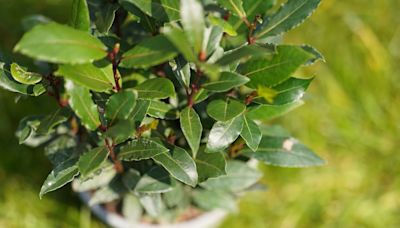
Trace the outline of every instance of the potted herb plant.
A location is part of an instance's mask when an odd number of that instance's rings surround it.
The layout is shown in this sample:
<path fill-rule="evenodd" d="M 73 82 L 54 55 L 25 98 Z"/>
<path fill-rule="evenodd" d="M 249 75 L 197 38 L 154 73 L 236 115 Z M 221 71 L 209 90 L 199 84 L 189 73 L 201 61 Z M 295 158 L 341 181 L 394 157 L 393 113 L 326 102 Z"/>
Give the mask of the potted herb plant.
<path fill-rule="evenodd" d="M 325 162 L 309 149 L 280 129 L 268 125 L 268 121 L 302 105 L 302 98 L 313 77 L 299 78 L 294 75 L 297 69 L 323 59 L 320 53 L 310 46 L 281 44 L 283 34 L 303 22 L 319 6 L 320 0 L 289 0 L 277 10 L 273 8 L 275 0 L 148 0 L 74 0 L 70 24 L 63 25 L 42 17 L 30 17 L 27 24 L 31 27 L 17 44 L 14 50 L 34 60 L 32 64 L 4 63 L 0 64 L 0 87 L 26 96 L 52 95 L 59 106 L 53 113 L 40 116 L 28 116 L 21 121 L 17 133 L 20 143 L 32 146 L 44 146 L 46 154 L 54 166 L 41 188 L 40 197 L 71 182 L 73 187 L 91 207 L 94 213 L 110 225 L 120 227 L 150 227 L 162 224 L 174 227 L 208 227 L 216 225 L 224 216 L 223 210 L 236 211 L 236 198 L 242 193 L 255 188 L 262 174 L 253 164 L 255 160 L 270 165 L 286 167 L 320 166 Z"/>

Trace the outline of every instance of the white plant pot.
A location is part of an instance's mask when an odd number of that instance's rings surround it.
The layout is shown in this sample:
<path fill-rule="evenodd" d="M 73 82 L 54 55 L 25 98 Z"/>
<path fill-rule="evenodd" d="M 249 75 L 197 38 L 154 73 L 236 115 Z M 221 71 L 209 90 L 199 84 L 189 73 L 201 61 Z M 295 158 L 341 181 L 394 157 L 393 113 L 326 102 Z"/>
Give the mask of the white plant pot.
<path fill-rule="evenodd" d="M 212 210 L 214 211 L 204 213 L 188 221 L 183 222 L 174 224 L 161 224 L 159 225 L 149 224 L 133 223 L 127 220 L 123 217 L 117 214 L 107 211 L 103 206 L 97 205 L 89 206 L 88 202 L 89 202 L 91 195 L 87 192 L 78 192 L 79 196 L 82 201 L 89 207 L 93 214 L 97 216 L 100 220 L 106 224 L 111 227 L 118 228 L 214 228 L 218 226 L 223 220 L 227 214 L 224 210 Z"/>

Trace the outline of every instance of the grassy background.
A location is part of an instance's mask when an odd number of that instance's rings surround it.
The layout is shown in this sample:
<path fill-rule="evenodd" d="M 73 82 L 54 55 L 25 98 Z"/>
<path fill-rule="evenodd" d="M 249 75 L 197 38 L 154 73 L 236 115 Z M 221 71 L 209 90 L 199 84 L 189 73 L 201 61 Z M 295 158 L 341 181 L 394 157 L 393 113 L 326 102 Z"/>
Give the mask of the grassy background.
<path fill-rule="evenodd" d="M 400 227 L 400 178 L 396 178 L 400 170 L 399 141 L 400 129 L 400 64 L 400 19 L 398 12 L 400 1 L 396 0 L 324 0 L 316 14 L 303 25 L 288 34 L 287 42 L 296 44 L 305 43 L 311 44 L 324 53 L 327 61 L 298 74 L 314 74 L 318 76 L 311 86 L 305 105 L 284 118 L 274 121 L 283 125 L 297 137 L 315 150 L 330 163 L 325 167 L 300 170 L 269 167 L 261 167 L 265 172 L 264 182 L 269 185 L 269 191 L 264 193 L 252 193 L 245 196 L 241 202 L 241 212 L 230 216 L 221 227 L 376 227 Z M 35 100 L 25 100 L 15 105 L 13 101 L 14 94 L 0 91 L 0 227 L 101 227 L 102 225 L 91 218 L 89 212 L 79 204 L 75 196 L 66 187 L 61 191 L 50 194 L 42 200 L 38 200 L 38 192 L 50 166 L 40 151 L 17 145 L 13 133 L 19 120 L 27 109 L 32 113 L 43 113 L 51 108 L 46 98 Z M 0 49 L 8 51 L 23 32 L 18 30 L 22 16 L 31 13 L 41 13 L 60 22 L 65 22 L 69 12 L 69 0 L 24 0 L 12 1 L 0 0 L 0 35 Z"/>

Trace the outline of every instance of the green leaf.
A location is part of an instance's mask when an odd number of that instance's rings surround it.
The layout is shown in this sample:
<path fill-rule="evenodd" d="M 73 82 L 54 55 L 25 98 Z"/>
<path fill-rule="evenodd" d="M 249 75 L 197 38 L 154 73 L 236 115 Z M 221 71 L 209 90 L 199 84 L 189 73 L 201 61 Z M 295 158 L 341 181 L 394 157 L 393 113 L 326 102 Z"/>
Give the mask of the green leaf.
<path fill-rule="evenodd" d="M 143 210 L 140 204 L 139 199 L 135 196 L 131 194 L 127 194 L 123 199 L 122 210 L 122 214 L 131 224 L 135 224 L 139 221 L 142 216 Z"/>
<path fill-rule="evenodd" d="M 225 170 L 226 164 L 225 158 L 224 157 L 222 153 L 205 153 L 204 149 L 201 149 L 195 158 L 196 166 L 197 166 L 198 178 L 199 183 L 200 183 L 212 177 L 218 177 L 218 176 L 226 174 Z"/>
<path fill-rule="evenodd" d="M 88 89 L 78 86 L 74 85 L 71 81 L 67 81 L 66 87 L 69 97 L 69 104 L 76 114 L 81 120 L 83 125 L 90 130 L 96 130 L 101 124 L 97 107 L 93 101 L 91 94 Z"/>
<path fill-rule="evenodd" d="M 247 116 L 252 119 L 260 120 L 264 120 L 264 121 L 273 119 L 283 115 L 287 113 L 304 104 L 303 100 L 299 100 L 294 102 L 281 105 L 270 105 L 266 104 L 252 107 L 248 111 Z"/>
<path fill-rule="evenodd" d="M 124 90 L 119 92 L 115 94 L 110 97 L 106 104 L 105 113 L 105 117 L 109 119 L 110 120 L 109 125 L 111 125 L 118 119 L 123 120 L 128 119 L 136 104 L 137 95 L 136 91 L 135 91 L 131 89 L 127 89 L 129 90 Z"/>
<path fill-rule="evenodd" d="M 201 4 L 196 0 L 181 0 L 180 3 L 180 15 L 182 24 L 187 37 L 191 44 L 194 49 L 195 53 L 201 53 L 204 33 L 205 24 L 203 8 Z"/>
<path fill-rule="evenodd" d="M 194 192 L 193 197 L 194 202 L 196 205 L 204 210 L 209 211 L 216 209 L 221 209 L 229 211 L 237 211 L 237 207 L 235 199 L 230 193 L 225 192 L 221 191 L 199 190 L 198 190 Z"/>
<path fill-rule="evenodd" d="M 89 150 L 91 151 L 85 153 L 81 156 L 80 157 L 78 164 L 79 170 L 82 176 L 86 177 L 94 173 L 100 169 L 102 165 L 106 160 L 108 156 L 109 152 L 105 146 L 104 146 Z"/>
<path fill-rule="evenodd" d="M 259 171 L 249 167 L 249 165 L 243 162 L 237 161 L 228 161 L 226 168 L 226 175 L 222 175 L 218 177 L 214 178 L 210 178 L 206 181 L 200 184 L 204 188 L 211 190 L 221 190 L 233 192 L 237 192 L 242 191 L 248 188 L 253 185 L 262 177 L 262 173 Z"/>
<path fill-rule="evenodd" d="M 134 190 L 135 188 L 142 176 L 141 176 L 140 172 L 132 168 L 129 168 L 122 176 L 122 182 L 123 184 L 130 192 L 135 193 Z"/>
<path fill-rule="evenodd" d="M 157 35 L 159 36 L 152 37 L 143 41 L 125 53 L 122 57 L 121 66 L 128 68 L 138 67 L 145 68 L 161 64 L 162 63 L 174 58 L 177 55 L 176 50 L 172 44 L 168 40 L 164 35 Z"/>
<path fill-rule="evenodd" d="M 75 64 L 91 62 L 102 58 L 107 55 L 105 46 L 98 40 L 86 32 L 80 31 L 67 26 L 54 23 L 49 23 L 47 24 L 35 26 L 33 29 L 26 33 L 15 47 L 14 50 L 33 58 L 54 63 L 64 63 Z"/>
<path fill-rule="evenodd" d="M 256 30 L 255 34 L 256 38 L 261 38 L 271 36 L 279 35 L 290 30 L 295 27 L 302 23 L 307 17 L 309 17 L 318 6 L 321 0 L 289 0 L 277 12 L 269 18 L 265 19 L 263 23 L 260 28 Z"/>
<path fill-rule="evenodd" d="M 254 102 L 261 104 L 265 104 L 282 105 L 294 102 L 301 100 L 313 78 L 309 79 L 303 79 L 293 78 L 294 77 L 290 78 L 284 82 L 272 88 L 276 94 L 275 95 L 272 102 L 269 102 L 262 98 L 258 98 L 254 99 Z"/>
<path fill-rule="evenodd" d="M 258 147 L 262 137 L 262 134 L 257 124 L 251 119 L 246 116 L 248 115 L 244 115 L 243 118 L 243 128 L 240 134 L 241 136 L 245 141 L 248 146 L 251 150 L 256 151 Z"/>
<path fill-rule="evenodd" d="M 40 125 L 38 127 L 36 131 L 36 133 L 41 135 L 45 135 L 49 134 L 54 127 L 68 120 L 68 117 L 66 112 L 62 109 L 58 109 L 57 111 L 50 115 L 44 118 L 40 121 Z"/>
<path fill-rule="evenodd" d="M 296 46 L 281 45 L 277 47 L 277 54 L 273 55 L 271 59 L 263 58 L 259 58 L 253 59 L 247 62 L 241 66 L 239 71 L 244 75 L 250 78 L 250 82 L 245 85 L 251 88 L 257 88 L 259 85 L 268 87 L 276 85 L 290 78 L 291 74 L 295 72 L 297 68 L 309 61 L 313 56 L 309 53 L 305 51 L 300 47 Z"/>
<path fill-rule="evenodd" d="M 179 1 L 175 0 L 156 0 L 158 1 L 150 0 L 120 0 L 121 4 L 125 3 L 129 3 L 133 4 L 145 13 L 150 16 L 160 21 L 165 22 L 177 20 L 180 18 L 179 11 Z"/>
<path fill-rule="evenodd" d="M 158 166 L 154 167 L 144 175 L 141 178 L 135 187 L 134 191 L 138 193 L 152 194 L 157 193 L 164 193 L 170 191 L 172 191 L 173 187 L 173 181 L 170 176 L 168 172 L 162 168 Z"/>
<path fill-rule="evenodd" d="M 42 82 L 42 77 L 40 74 L 32 72 L 29 72 L 22 68 L 22 67 L 15 63 L 13 63 L 12 65 L 11 63 L 10 69 L 12 77 L 18 82 L 23 84 L 32 85 L 39 83 L 41 80 Z"/>
<path fill-rule="evenodd" d="M 203 130 L 201 121 L 198 115 L 194 109 L 188 107 L 183 110 L 182 110 L 180 118 L 180 125 L 183 133 L 189 145 L 192 150 L 193 154 L 196 154 L 199 148 L 202 132 Z"/>
<path fill-rule="evenodd" d="M 244 112 L 246 108 L 246 106 L 242 103 L 238 101 L 228 98 L 226 101 L 222 100 L 214 100 L 208 104 L 207 108 L 207 112 L 209 116 L 218 121 L 225 122 L 234 118 L 238 116 Z"/>
<path fill-rule="evenodd" d="M 230 51 L 227 52 L 215 63 L 223 66 L 231 64 L 236 62 L 240 62 L 241 60 L 250 59 L 248 58 L 264 57 L 269 56 L 276 53 L 276 51 L 275 46 L 271 45 L 266 45 L 252 44 L 250 45 L 246 45 Z"/>
<path fill-rule="evenodd" d="M 326 62 L 325 57 L 315 48 L 309 45 L 302 45 L 303 50 L 304 50 L 314 55 L 314 58 L 310 59 L 305 65 L 310 65 L 314 64 L 314 63 L 319 61 Z"/>
<path fill-rule="evenodd" d="M 90 19 L 88 6 L 86 0 L 74 0 L 72 4 L 72 15 L 70 23 L 72 27 L 84 31 L 89 31 L 90 29 Z"/>
<path fill-rule="evenodd" d="M 165 206 L 161 197 L 161 194 L 141 194 L 139 198 L 141 204 L 145 210 L 148 215 L 154 218 L 158 218 L 163 211 L 165 210 Z"/>
<path fill-rule="evenodd" d="M 189 63 L 184 60 L 183 58 L 179 57 L 174 60 L 171 60 L 169 63 L 174 74 L 177 79 L 182 86 L 186 88 L 189 88 L 190 84 L 191 74 L 190 67 Z"/>
<path fill-rule="evenodd" d="M 110 182 L 115 177 L 117 173 L 113 164 L 114 163 L 108 162 L 106 162 L 102 164 L 102 165 L 99 169 L 99 170 L 84 178 L 81 175 L 80 177 L 75 179 L 72 183 L 72 189 L 76 192 L 85 192 L 98 189 L 99 188 L 107 186 Z"/>
<path fill-rule="evenodd" d="M 172 208 L 173 207 L 182 207 L 187 201 L 188 197 L 184 189 L 185 185 L 179 184 L 178 181 L 174 188 L 170 191 L 165 193 L 163 198 L 167 206 Z"/>
<path fill-rule="evenodd" d="M 223 53 L 223 49 L 220 45 L 222 38 L 224 34 L 223 29 L 218 26 L 210 26 L 205 29 L 203 43 L 203 51 L 206 56 L 208 56 L 207 62 L 211 63 L 215 63 L 216 57 L 212 55 L 218 55 L 221 53 Z"/>
<path fill-rule="evenodd" d="M 55 73 L 56 76 L 62 76 L 72 81 L 77 84 L 87 88 L 91 90 L 99 92 L 103 92 L 111 90 L 115 87 L 115 82 L 113 74 L 112 65 L 108 64 L 105 66 L 97 66 L 93 64 L 89 63 L 88 64 L 68 65 L 60 65 L 58 70 Z"/>
<path fill-rule="evenodd" d="M 78 170 L 77 161 L 76 159 L 70 159 L 55 167 L 55 169 L 49 174 L 44 183 L 42 186 L 40 193 L 40 199 L 44 195 L 50 192 L 58 189 L 62 187 L 73 180 L 75 176 L 77 176 L 79 172 Z"/>
<path fill-rule="evenodd" d="M 248 78 L 232 72 L 222 72 L 219 80 L 213 81 L 203 84 L 203 88 L 215 92 L 225 92 L 230 90 L 236 87 L 246 84 L 249 80 Z"/>
<path fill-rule="evenodd" d="M 196 62 L 197 61 L 197 57 L 192 48 L 188 40 L 184 31 L 178 27 L 174 26 L 167 26 L 163 27 L 162 32 L 175 47 L 185 58 L 188 61 L 192 62 Z"/>
<path fill-rule="evenodd" d="M 137 103 L 129 118 L 130 119 L 134 121 L 135 127 L 136 128 L 140 126 L 142 122 L 148 111 L 150 104 L 151 101 L 149 100 L 138 99 L 137 102 Z"/>
<path fill-rule="evenodd" d="M 216 122 L 213 126 L 210 132 L 208 139 L 207 148 L 207 152 L 217 152 L 222 151 L 226 148 L 233 142 L 235 141 L 240 134 L 241 131 L 243 126 L 243 117 L 239 116 L 226 122 Z"/>
<path fill-rule="evenodd" d="M 108 128 L 106 133 L 107 137 L 112 138 L 116 144 L 122 143 L 123 142 L 134 136 L 136 132 L 136 127 L 134 119 L 130 119 L 126 120 L 117 120 L 112 126 Z"/>
<path fill-rule="evenodd" d="M 155 100 L 151 100 L 150 103 L 150 105 L 147 112 L 148 115 L 155 118 L 170 120 L 175 120 L 179 118 L 179 113 L 172 105 L 159 101 Z"/>
<path fill-rule="evenodd" d="M 183 149 L 175 146 L 169 152 L 165 152 L 157 155 L 153 157 L 153 161 L 154 160 L 165 168 L 173 177 L 182 182 L 193 187 L 195 187 L 197 183 L 198 177 L 197 171 L 196 169 L 196 165 L 194 161 L 187 152 Z"/>
<path fill-rule="evenodd" d="M 251 157 L 264 162 L 269 165 L 284 167 L 300 168 L 303 167 L 320 166 L 325 164 L 325 162 L 308 148 L 295 139 L 290 137 L 274 137 L 264 136 L 257 151 L 253 152 L 247 149 L 243 149 L 243 154 L 249 157 Z"/>
<path fill-rule="evenodd" d="M 225 33 L 231 36 L 236 36 L 237 34 L 236 30 L 233 27 L 233 26 L 223 19 L 219 17 L 214 16 L 210 14 L 208 17 L 208 20 L 212 25 L 217 26 L 222 28 Z"/>
<path fill-rule="evenodd" d="M 246 13 L 243 8 L 243 4 L 242 0 L 218 0 L 218 3 L 222 6 L 229 10 L 230 11 L 234 14 L 242 18 L 246 17 Z"/>
<path fill-rule="evenodd" d="M 145 159 L 149 159 L 157 155 L 168 152 L 169 150 L 163 146 L 151 140 L 142 138 L 144 139 L 140 139 L 134 140 L 125 145 L 120 148 L 119 149 L 118 157 L 120 160 L 129 161 L 136 161 Z"/>
<path fill-rule="evenodd" d="M 173 83 L 168 79 L 164 78 L 152 78 L 154 79 L 149 79 L 147 80 L 135 87 L 135 91 L 137 89 L 139 98 L 152 99 L 164 99 L 170 97 L 175 97 L 175 92 Z"/>
<path fill-rule="evenodd" d="M 95 17 L 95 23 L 96 27 L 100 33 L 108 33 L 111 28 L 115 18 L 116 11 L 118 10 L 119 6 L 116 4 L 111 3 L 106 1 L 104 1 L 101 5 L 100 3 L 97 7 L 96 6 L 94 11 Z"/>
<path fill-rule="evenodd" d="M 11 72 L 5 68 L 5 64 L 0 62 L 0 86 L 4 89 L 9 91 L 18 93 L 31 96 L 39 96 L 44 93 L 47 91 L 43 85 L 44 84 L 28 85 L 20 84 L 13 79 L 11 75 Z"/>

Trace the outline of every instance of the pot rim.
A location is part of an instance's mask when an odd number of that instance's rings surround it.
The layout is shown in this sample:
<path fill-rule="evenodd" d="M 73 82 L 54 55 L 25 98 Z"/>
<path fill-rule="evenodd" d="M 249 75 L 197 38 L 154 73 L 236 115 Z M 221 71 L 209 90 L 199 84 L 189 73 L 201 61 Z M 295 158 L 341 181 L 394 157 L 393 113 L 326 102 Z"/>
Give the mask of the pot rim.
<path fill-rule="evenodd" d="M 157 224 L 159 225 L 152 224 L 134 223 L 129 221 L 123 217 L 117 214 L 109 212 L 103 207 L 99 205 L 89 205 L 89 201 L 92 196 L 87 192 L 78 192 L 79 197 L 101 221 L 108 225 L 112 227 L 119 228 L 175 228 L 185 228 L 189 227 L 194 228 L 208 228 L 217 226 L 226 216 L 227 212 L 221 209 L 211 210 L 213 211 L 206 212 L 190 220 L 178 223 L 170 224 Z"/>

